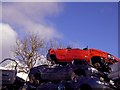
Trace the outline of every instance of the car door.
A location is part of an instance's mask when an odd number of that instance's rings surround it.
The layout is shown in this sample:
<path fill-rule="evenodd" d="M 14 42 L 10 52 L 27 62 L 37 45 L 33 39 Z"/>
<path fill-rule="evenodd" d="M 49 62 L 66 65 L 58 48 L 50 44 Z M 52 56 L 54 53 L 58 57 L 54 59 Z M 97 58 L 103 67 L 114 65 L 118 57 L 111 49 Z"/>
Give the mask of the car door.
<path fill-rule="evenodd" d="M 60 49 L 56 50 L 56 58 L 60 61 L 66 61 L 66 56 L 67 50 L 65 49 Z"/>
<path fill-rule="evenodd" d="M 76 49 L 69 49 L 67 50 L 66 59 L 68 59 L 69 61 L 76 60 L 86 60 L 87 57 L 88 59 L 88 50 Z"/>

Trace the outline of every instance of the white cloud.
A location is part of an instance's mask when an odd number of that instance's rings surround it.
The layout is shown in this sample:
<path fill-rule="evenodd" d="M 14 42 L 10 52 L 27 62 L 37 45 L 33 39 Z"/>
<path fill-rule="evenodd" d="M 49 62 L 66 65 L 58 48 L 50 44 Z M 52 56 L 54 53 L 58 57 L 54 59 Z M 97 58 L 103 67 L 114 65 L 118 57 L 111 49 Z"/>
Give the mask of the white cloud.
<path fill-rule="evenodd" d="M 55 29 L 53 25 L 49 24 L 48 22 L 46 23 L 45 17 L 55 16 L 59 14 L 62 10 L 59 5 L 58 3 L 52 3 L 36 2 L 38 3 L 34 2 L 21 2 L 19 3 L 3 3 L 2 6 L 2 16 L 3 22 L 7 22 L 9 24 L 13 27 L 18 26 L 23 28 L 19 29 L 23 32 L 34 32 L 39 34 L 43 36 L 43 37 L 52 38 L 58 38 L 62 37 L 60 33 Z M 17 30 L 18 29 L 20 28 L 15 28 L 16 32 Z"/>
<path fill-rule="evenodd" d="M 15 44 L 17 36 L 17 34 L 8 24 L 4 24 L 0 23 L 0 33 L 1 31 L 0 36 L 3 36 L 1 37 L 0 38 L 0 49 L 2 56 L 1 55 L 0 60 L 2 60 L 7 57 L 11 57 L 12 56 L 11 51 L 11 46 L 12 48 Z"/>
<path fill-rule="evenodd" d="M 2 2 L 57 2 L 59 0 L 2 0 Z"/>
<path fill-rule="evenodd" d="M 40 36 L 44 37 L 48 39 L 55 38 L 61 38 L 62 36 L 55 28 L 53 24 L 50 22 L 46 22 L 46 17 L 50 17 L 54 16 L 59 15 L 59 14 L 62 10 L 62 9 L 58 3 L 52 3 L 54 2 L 49 3 L 37 2 L 18 2 L 4 2 L 1 4 L 0 2 L 0 12 L 3 14 L 0 14 L 0 29 L 1 34 L 0 41 L 0 60 L 7 57 L 11 57 L 11 48 L 15 43 L 17 36 L 20 37 L 20 35 L 18 36 L 19 33 L 21 33 L 23 34 L 27 32 L 32 32 L 36 33 Z M 2 19 L 3 22 L 1 22 Z M 14 31 L 13 29 L 14 27 Z"/>
<path fill-rule="evenodd" d="M 119 0 L 21 0 L 23 1 L 19 0 L 2 0 L 2 2 L 119 2 Z"/>

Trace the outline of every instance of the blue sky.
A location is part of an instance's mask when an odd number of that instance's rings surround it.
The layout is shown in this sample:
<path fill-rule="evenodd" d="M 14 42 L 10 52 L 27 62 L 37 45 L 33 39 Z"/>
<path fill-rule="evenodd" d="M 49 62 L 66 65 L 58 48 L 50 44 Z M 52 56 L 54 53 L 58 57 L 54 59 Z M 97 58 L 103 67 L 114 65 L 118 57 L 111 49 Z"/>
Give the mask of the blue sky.
<path fill-rule="evenodd" d="M 118 8 L 117 3 L 109 3 L 111 2 L 105 3 L 85 3 L 79 2 L 81 3 L 76 2 L 78 3 L 73 2 L 75 3 L 63 3 L 64 9 L 62 13 L 57 17 L 50 18 L 46 18 L 48 19 L 54 23 L 57 29 L 58 30 L 62 33 L 64 34 L 63 42 L 66 44 L 72 43 L 76 45 L 78 47 L 84 47 L 88 45 L 90 49 L 91 48 L 95 48 L 103 50 L 111 53 L 117 56 L 118 56 Z"/>
<path fill-rule="evenodd" d="M 112 2 L 95 2 L 70 2 L 66 2 L 61 3 L 56 2 L 46 3 L 37 2 L 37 3 L 33 2 L 29 3 L 30 2 L 21 2 L 23 3 L 18 2 L 14 3 L 9 2 L 5 3 L 6 2 L 2 3 L 2 24 L 5 30 L 4 34 L 1 36 L 5 37 L 6 41 L 2 40 L 2 51 L 7 51 L 3 53 L 4 57 L 6 57 L 8 51 L 7 50 L 12 46 L 9 44 L 13 44 L 15 42 L 15 38 L 19 37 L 23 37 L 24 34 L 28 32 L 35 32 L 40 35 L 38 36 L 44 37 L 51 38 L 49 39 L 55 38 L 59 38 L 60 41 L 67 46 L 71 45 L 74 47 L 78 48 L 82 48 L 87 46 L 90 48 L 94 48 L 109 52 L 114 55 L 118 57 L 118 3 Z M 11 41 L 12 43 L 8 42 Z M 3 50 L 4 47 L 5 50 Z"/>

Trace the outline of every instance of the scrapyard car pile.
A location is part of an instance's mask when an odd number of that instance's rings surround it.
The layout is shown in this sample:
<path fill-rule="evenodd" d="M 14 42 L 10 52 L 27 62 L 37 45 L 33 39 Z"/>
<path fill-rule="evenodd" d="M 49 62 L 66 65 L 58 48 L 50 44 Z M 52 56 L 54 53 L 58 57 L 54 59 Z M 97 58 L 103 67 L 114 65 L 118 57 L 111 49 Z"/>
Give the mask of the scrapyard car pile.
<path fill-rule="evenodd" d="M 119 83 L 120 77 L 120 67 L 117 66 L 120 66 L 119 59 L 118 59 L 114 56 L 110 54 L 109 53 L 94 49 L 88 49 L 86 48 L 82 50 L 80 49 L 75 49 L 67 48 L 65 49 L 60 49 L 54 50 L 56 49 L 50 49 L 47 56 L 48 60 L 56 64 L 57 65 L 51 66 L 43 65 L 36 67 L 35 67 L 30 70 L 29 77 L 30 81 L 27 84 L 29 90 L 31 89 L 40 90 L 82 90 L 94 90 L 98 89 L 103 90 L 112 90 L 116 89 L 116 90 L 120 89 L 120 81 Z M 117 67 L 118 69 L 114 68 Z"/>
<path fill-rule="evenodd" d="M 32 68 L 31 69 L 29 75 L 29 81 L 28 81 L 23 89 L 30 90 L 120 90 L 120 60 L 118 59 L 114 56 L 110 54 L 109 53 L 94 49 L 90 49 L 86 48 L 82 50 L 83 49 L 76 49 L 67 48 L 63 49 L 51 49 L 49 50 L 47 55 L 47 59 L 53 63 L 55 64 L 51 65 L 42 65 Z"/>

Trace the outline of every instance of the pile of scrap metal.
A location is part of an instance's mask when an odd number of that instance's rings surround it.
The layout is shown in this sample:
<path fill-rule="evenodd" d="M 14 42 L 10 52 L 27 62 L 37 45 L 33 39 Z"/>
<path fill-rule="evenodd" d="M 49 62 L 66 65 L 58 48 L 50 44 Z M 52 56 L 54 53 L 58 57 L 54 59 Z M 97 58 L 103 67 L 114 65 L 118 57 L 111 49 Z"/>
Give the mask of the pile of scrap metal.
<path fill-rule="evenodd" d="M 17 77 L 16 76 L 16 71 L 13 71 L 13 73 L 9 73 L 12 71 L 6 71 L 5 74 L 3 70 L 2 73 L 2 79 L 4 90 L 120 90 L 120 60 L 114 56 L 110 54 L 109 53 L 94 49 L 90 49 L 86 48 L 82 50 L 83 49 L 76 49 L 67 48 L 63 49 L 51 49 L 49 50 L 47 55 L 47 59 L 53 63 L 52 65 L 42 65 L 35 67 L 31 68 L 28 77 L 29 75 L 29 81 L 25 81 Z M 7 83 L 7 82 L 11 82 L 12 83 Z M 12 78 L 15 77 L 17 78 Z M 8 87 L 11 86 L 10 88 Z"/>
<path fill-rule="evenodd" d="M 79 64 L 68 64 L 65 66 L 53 66 L 55 67 L 43 66 L 45 65 L 41 66 L 32 68 L 29 75 L 30 80 L 27 84 L 28 86 L 28 90 L 32 89 L 37 90 L 48 90 L 46 89 L 53 90 L 86 90 L 99 90 L 97 89 L 104 90 L 112 90 L 116 89 L 116 90 L 120 89 L 119 85 L 119 81 L 120 75 L 119 77 L 114 79 L 114 73 L 118 72 L 119 71 L 114 72 L 114 71 L 109 74 L 107 73 L 109 72 L 101 72 L 94 68 L 88 64 L 81 60 Z M 115 77 L 118 75 L 117 73 Z"/>
<path fill-rule="evenodd" d="M 0 79 L 0 90 L 22 90 L 22 87 L 24 87 L 25 81 L 25 80 L 17 76 L 17 70 L 18 62 L 17 64 L 16 60 L 9 58 L 8 58 L 4 59 L 4 60 L 0 62 L 0 64 L 4 65 L 8 60 L 10 64 L 10 62 L 11 60 L 11 63 L 15 63 L 15 66 L 12 68 L 5 68 L 1 66 L 0 69 L 0 76 L 1 74 Z"/>
<path fill-rule="evenodd" d="M 80 49 L 75 49 L 68 48 L 64 49 L 50 49 L 48 52 L 47 56 L 48 60 L 55 64 L 50 66 L 44 65 L 40 65 L 42 66 L 35 67 L 30 70 L 29 77 L 30 81 L 28 83 L 27 81 L 27 86 L 28 90 L 32 89 L 37 90 L 79 90 L 94 90 L 98 89 L 103 90 L 120 90 L 120 63 L 119 59 L 112 55 L 106 52 L 104 52 L 100 50 L 93 49 L 89 49 L 87 48 L 82 50 Z"/>

